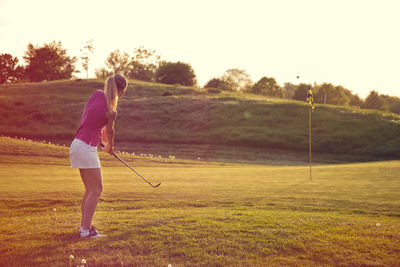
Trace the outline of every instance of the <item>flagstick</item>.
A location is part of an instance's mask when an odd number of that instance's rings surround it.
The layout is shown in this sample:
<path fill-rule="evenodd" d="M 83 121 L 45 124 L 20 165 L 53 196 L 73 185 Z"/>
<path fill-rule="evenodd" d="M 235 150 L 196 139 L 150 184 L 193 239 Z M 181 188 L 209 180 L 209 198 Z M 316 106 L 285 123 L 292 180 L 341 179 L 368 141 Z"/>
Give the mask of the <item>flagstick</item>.
<path fill-rule="evenodd" d="M 310 180 L 312 180 L 312 157 L 311 142 L 312 138 L 311 140 L 311 119 L 312 107 L 310 107 L 309 110 L 309 153 L 310 169 Z"/>

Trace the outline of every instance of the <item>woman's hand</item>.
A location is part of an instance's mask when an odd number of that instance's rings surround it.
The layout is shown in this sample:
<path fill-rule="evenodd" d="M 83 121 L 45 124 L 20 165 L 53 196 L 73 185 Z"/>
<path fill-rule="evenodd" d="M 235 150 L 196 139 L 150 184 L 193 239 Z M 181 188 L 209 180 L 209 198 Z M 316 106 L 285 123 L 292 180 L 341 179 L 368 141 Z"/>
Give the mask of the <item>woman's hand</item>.
<path fill-rule="evenodd" d="M 115 152 L 114 151 L 113 147 L 108 144 L 104 147 L 103 151 L 111 155 Z"/>

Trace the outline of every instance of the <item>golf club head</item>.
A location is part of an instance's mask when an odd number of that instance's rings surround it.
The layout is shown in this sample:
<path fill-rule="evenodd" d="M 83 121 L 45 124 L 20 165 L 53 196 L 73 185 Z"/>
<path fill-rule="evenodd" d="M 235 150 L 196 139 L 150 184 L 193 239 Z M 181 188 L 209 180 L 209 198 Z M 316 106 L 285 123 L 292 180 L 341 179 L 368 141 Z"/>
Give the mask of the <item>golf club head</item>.
<path fill-rule="evenodd" d="M 156 185 L 152 187 L 156 188 L 161 185 L 161 182 Z"/>

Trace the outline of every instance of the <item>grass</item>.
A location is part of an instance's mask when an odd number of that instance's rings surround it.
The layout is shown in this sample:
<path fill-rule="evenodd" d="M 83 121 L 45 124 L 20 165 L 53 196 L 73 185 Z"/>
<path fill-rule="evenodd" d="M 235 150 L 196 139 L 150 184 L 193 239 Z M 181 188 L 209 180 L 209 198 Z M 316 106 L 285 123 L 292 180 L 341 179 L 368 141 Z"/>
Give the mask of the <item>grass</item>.
<path fill-rule="evenodd" d="M 85 258 L 85 266 L 200 266 L 398 266 L 400 262 L 400 183 L 398 177 L 400 162 L 394 161 L 331 165 L 321 165 L 313 167 L 313 180 L 309 180 L 307 166 L 274 166 L 160 159 L 121 155 L 149 180 L 164 183 L 157 189 L 153 189 L 134 175 L 130 170 L 111 157 L 101 153 L 104 181 L 104 191 L 93 222 L 108 235 L 105 239 L 82 240 L 77 237 L 77 228 L 80 222 L 80 202 L 83 192 L 83 186 L 77 171 L 68 167 L 68 148 L 8 138 L 0 138 L 0 266 L 77 266 Z"/>
<path fill-rule="evenodd" d="M 198 146 L 222 147 L 214 154 L 208 153 L 211 159 L 224 160 L 218 157 L 224 149 L 234 147 L 243 151 L 235 156 L 238 160 L 247 159 L 246 149 L 261 149 L 265 152 L 258 159 L 272 153 L 281 154 L 278 150 L 299 152 L 304 153 L 308 148 L 308 107 L 306 102 L 271 99 L 260 96 L 227 92 L 215 94 L 203 89 L 131 81 L 126 95 L 120 100 L 118 118 L 116 125 L 116 143 L 130 152 L 144 153 L 136 148 L 146 145 L 153 154 L 161 150 L 168 154 L 180 152 L 188 158 L 195 159 L 202 156 L 196 153 Z M 69 144 L 72 140 L 79 123 L 85 103 L 93 91 L 103 87 L 104 80 L 85 80 L 78 82 L 69 80 L 40 83 L 0 85 L 0 120 L 1 134 L 28 138 L 38 140 L 48 140 L 60 144 Z M 325 154 L 335 154 L 327 162 L 334 162 L 346 158 L 350 161 L 366 161 L 398 159 L 400 155 L 400 116 L 389 113 L 325 105 L 318 105 L 313 115 L 313 151 Z M 173 145 L 190 147 L 189 153 L 180 150 L 165 151 Z M 169 97 L 160 96 L 167 90 L 174 95 Z"/>

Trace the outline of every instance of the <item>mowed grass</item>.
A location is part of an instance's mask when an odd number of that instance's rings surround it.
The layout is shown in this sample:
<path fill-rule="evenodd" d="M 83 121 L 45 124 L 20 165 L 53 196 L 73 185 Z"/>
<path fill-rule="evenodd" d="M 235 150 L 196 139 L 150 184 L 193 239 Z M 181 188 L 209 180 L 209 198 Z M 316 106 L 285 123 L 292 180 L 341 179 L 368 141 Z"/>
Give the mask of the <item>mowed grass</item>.
<path fill-rule="evenodd" d="M 78 239 L 77 229 L 80 224 L 80 201 L 83 194 L 83 187 L 78 171 L 70 168 L 67 148 L 0 137 L 0 266 L 77 266 L 85 259 L 85 266 L 190 266 L 400 266 L 400 161 L 336 165 L 320 165 L 313 168 L 313 180 L 309 180 L 309 166 L 269 166 L 153 159 L 121 155 L 148 179 L 155 183 L 161 181 L 162 185 L 156 189 L 152 188 L 119 162 L 102 153 L 104 188 L 93 222 L 107 237 L 99 239 Z"/>

